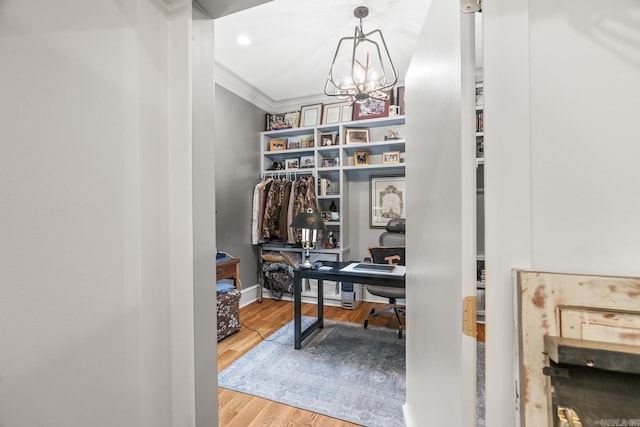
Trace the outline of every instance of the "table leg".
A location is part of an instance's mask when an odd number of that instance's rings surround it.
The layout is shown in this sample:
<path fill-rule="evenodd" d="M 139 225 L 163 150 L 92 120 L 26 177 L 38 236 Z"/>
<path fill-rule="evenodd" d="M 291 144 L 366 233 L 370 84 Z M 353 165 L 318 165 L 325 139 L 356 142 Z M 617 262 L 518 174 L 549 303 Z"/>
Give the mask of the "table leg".
<path fill-rule="evenodd" d="M 317 280 L 318 292 L 317 291 L 318 295 L 317 307 L 318 313 L 317 315 L 319 324 L 319 328 L 323 328 L 323 304 L 324 296 L 323 298 L 324 289 L 323 282 L 322 278 Z"/>
<path fill-rule="evenodd" d="M 299 271 L 295 271 L 294 274 L 294 349 L 301 349 L 302 336 L 301 319 L 301 303 L 302 281 Z"/>

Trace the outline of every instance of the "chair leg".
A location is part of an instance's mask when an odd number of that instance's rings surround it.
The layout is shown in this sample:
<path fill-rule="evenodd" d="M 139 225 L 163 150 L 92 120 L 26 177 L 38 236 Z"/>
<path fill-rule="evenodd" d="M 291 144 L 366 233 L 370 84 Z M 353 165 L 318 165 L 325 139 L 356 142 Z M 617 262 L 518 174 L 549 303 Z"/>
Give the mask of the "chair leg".
<path fill-rule="evenodd" d="M 406 315 L 406 310 L 402 308 L 396 306 L 395 302 L 394 300 L 393 306 L 383 310 L 376 312 L 375 309 L 371 309 L 370 313 L 366 318 L 364 322 L 364 329 L 367 329 L 368 325 L 369 319 L 375 317 L 388 313 L 392 313 L 394 314 L 399 326 L 398 333 L 398 337 L 402 339 L 403 329 L 403 324 L 401 319 L 400 314 Z"/>

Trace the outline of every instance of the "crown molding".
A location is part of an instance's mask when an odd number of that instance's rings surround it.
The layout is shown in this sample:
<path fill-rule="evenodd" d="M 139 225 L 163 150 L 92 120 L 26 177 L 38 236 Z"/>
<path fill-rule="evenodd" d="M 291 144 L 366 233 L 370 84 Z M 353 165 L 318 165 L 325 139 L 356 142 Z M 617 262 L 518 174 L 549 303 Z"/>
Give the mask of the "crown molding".
<path fill-rule="evenodd" d="M 191 4 L 191 0 L 161 0 L 157 3 L 160 3 L 164 7 L 167 12 L 174 12 L 177 10 L 181 9 L 190 4 Z"/>
<path fill-rule="evenodd" d="M 216 60 L 214 75 L 216 83 L 267 112 L 274 113 L 274 109 L 275 101 L 259 90 L 241 78 L 217 61 Z"/>
<path fill-rule="evenodd" d="M 223 65 L 216 61 L 215 64 L 215 83 L 221 86 L 263 110 L 268 113 L 281 113 L 300 110 L 301 106 L 319 104 L 332 104 L 340 101 L 333 97 L 329 97 L 323 93 L 309 96 L 275 101 L 254 86 L 250 84 L 231 71 Z M 405 81 L 398 81 L 397 86 L 403 86 Z"/>

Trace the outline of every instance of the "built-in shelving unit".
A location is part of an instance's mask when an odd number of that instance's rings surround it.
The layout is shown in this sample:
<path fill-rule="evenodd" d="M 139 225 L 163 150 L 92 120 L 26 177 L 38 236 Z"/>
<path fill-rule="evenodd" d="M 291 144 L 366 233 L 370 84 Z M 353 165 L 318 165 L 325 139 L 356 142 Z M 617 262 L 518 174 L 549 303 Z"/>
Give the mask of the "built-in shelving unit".
<path fill-rule="evenodd" d="M 311 252 L 311 261 L 339 261 L 349 259 L 350 248 L 348 227 L 349 211 L 348 180 L 362 174 L 383 173 L 391 175 L 405 175 L 405 150 L 406 142 L 404 138 L 405 116 L 379 118 L 261 132 L 260 138 L 260 167 L 262 176 L 281 176 L 293 179 L 303 175 L 314 175 L 317 187 L 316 191 L 319 210 L 326 213 L 327 234 L 332 233 L 335 240 L 335 248 L 328 247 L 326 242 L 319 242 L 317 248 Z M 325 300 L 341 299 L 339 284 L 325 283 Z M 263 250 L 282 250 L 303 252 L 301 248 L 292 248 L 286 245 L 272 244 L 263 244 Z M 313 282 L 305 284 L 303 295 L 316 295 Z"/>

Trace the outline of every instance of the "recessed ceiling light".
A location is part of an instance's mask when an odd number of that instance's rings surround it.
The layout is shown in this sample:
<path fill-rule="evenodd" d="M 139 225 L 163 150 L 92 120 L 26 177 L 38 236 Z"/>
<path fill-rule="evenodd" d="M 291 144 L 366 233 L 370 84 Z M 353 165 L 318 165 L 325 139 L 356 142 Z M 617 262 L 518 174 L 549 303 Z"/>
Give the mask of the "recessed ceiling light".
<path fill-rule="evenodd" d="M 251 39 L 247 36 L 246 35 L 242 35 L 237 38 L 237 43 L 241 45 L 248 45 L 251 43 Z"/>

